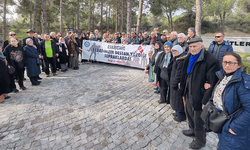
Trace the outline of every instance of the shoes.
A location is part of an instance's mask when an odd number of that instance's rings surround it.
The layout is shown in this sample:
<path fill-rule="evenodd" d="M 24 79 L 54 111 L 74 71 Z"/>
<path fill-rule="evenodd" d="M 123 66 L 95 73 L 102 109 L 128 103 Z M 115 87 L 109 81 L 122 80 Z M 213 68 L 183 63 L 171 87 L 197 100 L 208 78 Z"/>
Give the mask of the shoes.
<path fill-rule="evenodd" d="M 42 81 L 38 81 L 38 84 L 42 83 L 40 82 Z"/>
<path fill-rule="evenodd" d="M 56 76 L 58 74 L 54 73 L 53 72 L 53 76 Z"/>
<path fill-rule="evenodd" d="M 13 90 L 14 93 L 18 93 L 19 91 L 19 89 L 18 91 L 15 87 Z"/>
<path fill-rule="evenodd" d="M 190 130 L 183 130 L 182 132 L 185 136 L 194 137 L 196 135 Z"/>
<path fill-rule="evenodd" d="M 42 78 L 38 76 L 37 79 L 38 80 L 42 80 Z"/>
<path fill-rule="evenodd" d="M 182 120 L 177 116 L 175 116 L 174 119 L 175 121 L 180 122 L 184 121 L 186 120 Z"/>
<path fill-rule="evenodd" d="M 46 74 L 46 77 L 49 77 L 49 74 Z"/>
<path fill-rule="evenodd" d="M 23 80 L 26 80 L 26 78 L 23 78 Z"/>
<path fill-rule="evenodd" d="M 156 86 L 156 84 L 154 83 L 150 84 L 153 86 Z"/>
<path fill-rule="evenodd" d="M 189 145 L 191 149 L 193 149 L 197 150 L 202 148 L 205 147 L 205 144 L 203 144 L 194 139 Z"/>
<path fill-rule="evenodd" d="M 154 89 L 154 90 L 158 90 L 158 87 L 157 87 L 155 88 Z"/>
<path fill-rule="evenodd" d="M 79 70 L 79 67 L 74 67 L 73 70 Z"/>
<path fill-rule="evenodd" d="M 10 99 L 12 97 L 8 96 L 6 97 L 4 98 L 6 99 Z"/>
<path fill-rule="evenodd" d="M 161 92 L 157 90 L 158 91 L 156 91 L 153 93 L 159 94 Z"/>
<path fill-rule="evenodd" d="M 157 103 L 162 104 L 166 103 L 167 102 L 163 102 L 160 100 L 157 101 L 159 102 Z"/>
<path fill-rule="evenodd" d="M 21 87 L 19 88 L 23 90 L 24 90 L 28 89 L 27 88 L 23 86 Z"/>
<path fill-rule="evenodd" d="M 37 86 L 41 84 L 39 82 L 35 84 L 32 84 L 32 86 Z"/>

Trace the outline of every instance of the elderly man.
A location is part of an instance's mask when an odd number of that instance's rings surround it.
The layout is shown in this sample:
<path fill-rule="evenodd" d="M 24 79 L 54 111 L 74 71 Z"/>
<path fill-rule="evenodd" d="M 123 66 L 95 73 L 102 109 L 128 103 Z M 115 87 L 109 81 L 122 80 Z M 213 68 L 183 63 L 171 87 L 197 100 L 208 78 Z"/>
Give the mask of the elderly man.
<path fill-rule="evenodd" d="M 96 41 L 99 36 L 98 33 L 99 35 L 99 32 L 96 28 L 94 32 L 96 33 L 94 35 Z"/>
<path fill-rule="evenodd" d="M 154 32 L 156 33 L 156 37 L 160 37 L 161 33 L 160 35 L 159 30 L 156 26 L 156 28 L 154 28 Z"/>
<path fill-rule="evenodd" d="M 233 52 L 233 49 L 231 45 L 226 41 L 224 39 L 225 36 L 224 33 L 218 32 L 220 33 L 217 33 L 215 37 L 215 41 L 213 41 L 210 45 L 208 49 L 208 51 L 214 55 L 215 57 L 219 59 L 220 65 L 222 68 L 222 61 L 223 53 L 226 52 Z"/>
<path fill-rule="evenodd" d="M 153 45 L 157 42 L 155 41 L 159 41 L 159 37 L 156 37 L 156 33 L 155 32 L 151 32 L 151 37 L 149 37 L 147 41 L 143 42 L 142 45 Z"/>
<path fill-rule="evenodd" d="M 9 40 L 11 37 L 17 37 L 15 32 L 13 31 L 11 31 L 11 33 L 10 31 L 8 35 L 9 39 L 8 40 L 4 41 L 3 45 L 2 46 L 2 50 L 4 53 L 5 46 L 6 48 L 9 44 Z"/>
<path fill-rule="evenodd" d="M 163 33 L 166 37 L 168 34 L 168 30 L 163 30 Z"/>
<path fill-rule="evenodd" d="M 142 42 L 146 42 L 149 38 L 149 35 L 146 31 L 144 34 L 143 40 L 145 40 Z"/>
<path fill-rule="evenodd" d="M 129 44 L 133 45 L 134 44 L 140 44 L 140 42 L 134 31 L 131 32 L 131 37 L 129 43 Z"/>
<path fill-rule="evenodd" d="M 180 84 L 180 94 L 185 96 L 185 110 L 188 120 L 188 124 L 191 130 L 183 130 L 183 134 L 187 136 L 194 137 L 193 142 L 189 145 L 191 149 L 199 149 L 205 146 L 206 142 L 206 133 L 203 127 L 204 123 L 200 117 L 202 110 L 208 101 L 212 94 L 213 87 L 214 87 L 217 81 L 216 72 L 220 69 L 219 62 L 215 56 L 208 52 L 203 48 L 202 40 L 200 37 L 192 38 L 189 42 L 188 41 L 190 54 L 189 52 L 188 56 L 184 59 L 183 65 L 182 78 Z M 205 83 L 210 84 L 211 88 L 206 90 L 204 88 Z"/>
<path fill-rule="evenodd" d="M 188 44 L 185 40 L 186 36 L 184 33 L 179 33 L 178 36 L 178 46 L 179 44 L 182 48 L 184 52 L 188 53 L 189 52 L 189 48 Z"/>
<path fill-rule="evenodd" d="M 171 43 L 172 41 L 172 46 L 174 46 L 178 44 L 178 38 L 177 40 L 178 33 L 176 31 L 172 31 L 170 35 Z"/>
<path fill-rule="evenodd" d="M 193 38 L 197 37 L 196 34 L 195 28 L 194 27 L 190 27 L 188 30 L 188 37 L 187 42 Z"/>
<path fill-rule="evenodd" d="M 31 38 L 33 40 L 33 44 L 34 46 L 41 55 L 41 47 L 38 41 L 39 40 L 34 37 L 35 31 L 31 29 L 30 29 L 27 31 L 28 37 L 24 38 L 23 41 L 23 47 L 27 46 L 26 45 L 26 39 Z"/>
<path fill-rule="evenodd" d="M 45 37 L 45 42 L 44 40 L 41 44 L 42 49 L 42 53 L 45 63 L 45 72 L 48 78 L 50 73 L 49 69 L 49 65 L 51 66 L 52 74 L 55 75 L 56 75 L 56 57 L 60 56 L 59 55 L 59 54 L 56 44 L 53 40 L 50 39 L 50 35 L 48 34 L 46 34 Z"/>

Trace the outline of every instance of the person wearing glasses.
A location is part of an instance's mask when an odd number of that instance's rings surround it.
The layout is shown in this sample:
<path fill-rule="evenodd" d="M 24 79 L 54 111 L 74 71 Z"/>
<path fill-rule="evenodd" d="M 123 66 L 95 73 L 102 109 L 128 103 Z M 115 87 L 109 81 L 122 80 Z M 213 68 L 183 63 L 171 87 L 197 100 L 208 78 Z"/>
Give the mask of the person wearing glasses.
<path fill-rule="evenodd" d="M 8 40 L 4 41 L 4 43 L 2 47 L 2 51 L 4 51 L 4 50 L 9 44 L 9 40 L 11 37 L 17 37 L 15 32 L 13 31 L 11 31 L 11 33 L 10 31 L 8 35 L 9 39 Z"/>
<path fill-rule="evenodd" d="M 208 51 L 214 55 L 215 57 L 219 59 L 220 65 L 222 68 L 222 61 L 223 53 L 226 52 L 233 52 L 233 49 L 231 45 L 226 41 L 224 39 L 225 36 L 224 33 L 217 33 L 215 37 L 215 41 L 213 41 L 210 45 L 208 49 Z"/>
<path fill-rule="evenodd" d="M 242 63 L 241 56 L 233 52 L 224 52 L 222 59 L 222 69 L 216 73 L 219 80 L 214 89 L 212 98 L 215 106 L 220 110 L 224 110 L 229 115 L 241 108 L 241 110 L 231 117 L 231 119 L 226 122 L 222 129 L 222 133 L 218 134 L 219 141 L 218 146 L 218 150 L 230 149 L 237 150 L 243 150 L 249 149 L 250 145 L 249 139 L 250 137 L 250 104 L 250 75 L 242 71 Z M 205 85 L 205 89 L 209 89 L 211 85 L 207 85 L 207 88 Z"/>

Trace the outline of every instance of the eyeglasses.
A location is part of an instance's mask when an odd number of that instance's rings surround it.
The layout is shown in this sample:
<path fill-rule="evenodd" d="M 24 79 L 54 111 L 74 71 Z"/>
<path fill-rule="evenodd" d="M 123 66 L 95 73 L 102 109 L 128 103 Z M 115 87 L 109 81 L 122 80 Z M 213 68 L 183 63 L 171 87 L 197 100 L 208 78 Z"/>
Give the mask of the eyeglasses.
<path fill-rule="evenodd" d="M 227 61 L 229 62 L 225 61 L 223 61 L 222 64 L 226 66 L 228 64 L 230 65 L 228 66 L 233 66 L 239 63 L 235 62 Z"/>
<path fill-rule="evenodd" d="M 10 34 L 10 36 L 16 36 L 16 34 Z"/>
<path fill-rule="evenodd" d="M 215 36 L 215 38 L 219 38 L 223 36 Z"/>

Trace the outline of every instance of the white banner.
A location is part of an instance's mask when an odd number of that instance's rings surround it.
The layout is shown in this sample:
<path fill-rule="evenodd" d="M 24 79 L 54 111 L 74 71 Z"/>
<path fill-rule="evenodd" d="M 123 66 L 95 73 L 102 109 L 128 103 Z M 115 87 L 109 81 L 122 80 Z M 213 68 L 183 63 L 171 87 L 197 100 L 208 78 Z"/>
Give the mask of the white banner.
<path fill-rule="evenodd" d="M 82 59 L 89 60 L 95 60 L 101 62 L 110 63 L 128 66 L 138 68 L 144 69 L 146 67 L 144 66 L 148 64 L 149 57 L 148 59 L 148 51 L 150 51 L 151 47 L 151 46 L 131 45 L 114 44 L 112 43 L 97 42 L 84 40 L 83 42 L 82 49 Z"/>
<path fill-rule="evenodd" d="M 225 37 L 225 39 L 224 40 L 229 42 L 232 46 L 234 51 L 237 52 L 250 53 L 250 37 Z M 214 37 L 202 37 L 204 46 L 207 48 L 208 48 L 211 42 L 215 40 Z"/>

